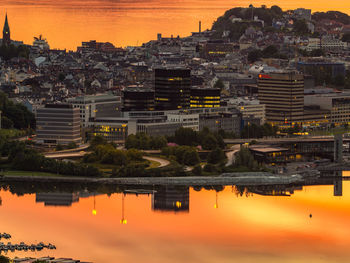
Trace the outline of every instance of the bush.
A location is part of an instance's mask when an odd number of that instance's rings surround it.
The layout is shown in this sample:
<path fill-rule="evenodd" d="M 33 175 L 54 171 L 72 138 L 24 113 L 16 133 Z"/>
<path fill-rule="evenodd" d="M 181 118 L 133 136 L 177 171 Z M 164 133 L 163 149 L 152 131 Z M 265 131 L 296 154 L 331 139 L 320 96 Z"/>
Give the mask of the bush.
<path fill-rule="evenodd" d="M 212 150 L 208 155 L 207 159 L 208 163 L 215 164 L 219 163 L 227 159 L 225 153 L 219 148 L 215 148 L 217 149 Z"/>
<path fill-rule="evenodd" d="M 56 149 L 55 147 L 56 151 L 60 151 L 64 150 L 64 146 L 60 144 L 57 144 Z"/>
<path fill-rule="evenodd" d="M 69 149 L 74 149 L 78 147 L 76 143 L 74 142 L 72 142 L 68 144 L 67 147 Z"/>
<path fill-rule="evenodd" d="M 213 164 L 209 163 L 205 165 L 203 170 L 206 172 L 210 173 L 214 173 L 218 171 L 217 167 Z"/>
<path fill-rule="evenodd" d="M 131 149 L 126 152 L 126 156 L 129 162 L 130 161 L 141 161 L 143 160 L 143 156 L 141 152 L 135 149 Z"/>
<path fill-rule="evenodd" d="M 2 255 L 0 255 L 0 263 L 9 263 L 10 262 L 9 258 L 6 257 Z"/>
<path fill-rule="evenodd" d="M 200 164 L 198 164 L 195 166 L 194 167 L 192 171 L 193 174 L 197 176 L 201 176 L 202 174 L 202 168 Z"/>
<path fill-rule="evenodd" d="M 183 163 L 186 165 L 192 166 L 197 164 L 200 163 L 200 159 L 197 151 L 195 150 L 186 150 L 183 156 Z"/>

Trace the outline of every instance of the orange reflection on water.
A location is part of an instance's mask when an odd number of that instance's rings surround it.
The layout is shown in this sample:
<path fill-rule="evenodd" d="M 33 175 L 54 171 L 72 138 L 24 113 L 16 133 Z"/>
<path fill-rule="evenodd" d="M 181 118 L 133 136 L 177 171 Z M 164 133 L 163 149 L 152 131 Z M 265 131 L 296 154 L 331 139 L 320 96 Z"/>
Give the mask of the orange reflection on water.
<path fill-rule="evenodd" d="M 33 37 L 41 34 L 47 38 L 52 48 L 65 48 L 73 50 L 84 41 L 95 39 L 99 41 L 109 41 L 117 46 L 138 45 L 156 38 L 157 32 L 167 36 L 173 35 L 185 36 L 198 29 L 198 20 L 202 21 L 203 29 L 210 28 L 215 19 L 228 9 L 238 6 L 247 6 L 251 3 L 256 6 L 264 4 L 270 6 L 275 4 L 279 5 L 284 9 L 292 9 L 300 7 L 310 8 L 316 11 L 338 10 L 348 13 L 350 9 L 349 0 L 341 0 L 330 2 L 325 0 L 311 1 L 291 0 L 275 1 L 267 0 L 263 2 L 255 0 L 245 1 L 207 0 L 208 1 L 190 0 L 179 1 L 157 0 L 134 1 L 130 0 L 119 1 L 99 0 L 92 1 L 80 0 L 63 0 L 59 1 L 47 0 L 24 0 L 20 1 L 6 0 L 0 3 L 0 23 L 4 22 L 5 8 L 8 12 L 12 38 L 18 40 L 22 40 L 26 43 L 32 43 Z"/>
<path fill-rule="evenodd" d="M 214 191 L 190 191 L 190 213 L 156 212 L 151 210 L 151 196 L 126 195 L 124 202 L 124 218 L 128 224 L 119 224 L 122 217 L 122 199 L 120 194 L 97 196 L 95 208 L 97 212 L 95 216 L 91 213 L 94 207 L 93 197 L 83 199 L 69 207 L 46 207 L 41 203 L 35 203 L 35 195 L 27 195 L 20 197 L 13 196 L 8 192 L 0 192 L 4 203 L 0 208 L 1 231 L 13 234 L 12 243 L 23 241 L 29 243 L 44 241 L 53 243 L 58 247 L 57 251 L 43 251 L 35 255 L 50 255 L 69 257 L 96 262 L 118 262 L 109 258 L 131 262 L 141 261 L 146 262 L 232 262 L 232 257 L 247 263 L 253 260 L 278 262 L 283 258 L 292 262 L 324 262 L 329 261 L 346 262 L 350 255 L 347 249 L 350 239 L 350 227 L 348 223 L 350 219 L 349 199 L 350 183 L 344 182 L 344 197 L 333 197 L 333 186 L 321 186 L 307 187 L 290 197 L 276 197 L 255 195 L 251 197 L 236 197 L 229 186 L 217 195 L 219 208 L 215 210 L 216 195 Z M 32 255 L 24 252 L 15 255 Z"/>

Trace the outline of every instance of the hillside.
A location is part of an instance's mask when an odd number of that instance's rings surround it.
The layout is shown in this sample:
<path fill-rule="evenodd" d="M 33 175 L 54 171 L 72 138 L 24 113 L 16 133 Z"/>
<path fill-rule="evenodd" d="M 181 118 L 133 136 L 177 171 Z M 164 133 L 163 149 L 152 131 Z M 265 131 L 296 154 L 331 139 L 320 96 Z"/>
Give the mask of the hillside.
<path fill-rule="evenodd" d="M 304 20 L 299 20 L 293 16 L 293 11 L 291 10 L 284 11 L 278 6 L 274 5 L 270 9 L 265 6 L 249 8 L 237 7 L 226 11 L 224 15 L 219 17 L 213 24 L 212 29 L 216 31 L 213 38 L 221 38 L 225 31 L 229 31 L 228 38 L 232 41 L 237 41 L 249 26 L 260 27 L 263 31 L 268 32 L 282 30 L 288 27 L 288 30 L 296 31 L 296 33 L 305 34 L 305 29 L 300 30 L 300 25 L 305 28 L 306 24 Z M 312 23 L 316 24 L 322 20 L 326 19 L 335 20 L 346 25 L 350 23 L 350 15 L 336 11 L 330 11 L 328 12 L 317 12 L 312 14 Z M 283 29 L 272 27 L 274 21 L 283 21 L 286 25 Z M 255 16 L 264 21 L 264 28 L 260 24 L 252 20 Z M 231 19 L 243 19 L 238 23 L 233 23 Z M 295 23 L 288 24 L 292 18 Z"/>

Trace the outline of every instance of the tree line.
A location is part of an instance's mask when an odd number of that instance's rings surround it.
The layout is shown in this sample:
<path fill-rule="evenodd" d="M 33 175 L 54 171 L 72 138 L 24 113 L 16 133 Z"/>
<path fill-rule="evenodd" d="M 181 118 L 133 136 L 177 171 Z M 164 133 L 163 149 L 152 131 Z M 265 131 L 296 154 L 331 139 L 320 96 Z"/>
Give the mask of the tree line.
<path fill-rule="evenodd" d="M 28 143 L 17 141 L 12 141 L 2 138 L 0 140 L 0 149 L 1 157 L 8 157 L 2 164 L 9 168 L 16 170 L 28 171 L 37 172 L 43 172 L 54 173 L 64 175 L 80 176 L 93 177 L 97 177 L 101 175 L 100 171 L 95 167 L 88 165 L 80 163 L 67 162 L 59 160 L 51 159 L 47 158 L 39 152 L 37 150 L 29 148 Z"/>
<path fill-rule="evenodd" d="M 0 91 L 0 111 L 2 112 L 1 117 L 1 127 L 6 129 L 10 129 L 14 128 L 19 129 L 29 129 L 27 128 L 35 129 L 35 118 L 34 114 L 27 109 L 24 105 L 10 101 L 5 93 Z"/>

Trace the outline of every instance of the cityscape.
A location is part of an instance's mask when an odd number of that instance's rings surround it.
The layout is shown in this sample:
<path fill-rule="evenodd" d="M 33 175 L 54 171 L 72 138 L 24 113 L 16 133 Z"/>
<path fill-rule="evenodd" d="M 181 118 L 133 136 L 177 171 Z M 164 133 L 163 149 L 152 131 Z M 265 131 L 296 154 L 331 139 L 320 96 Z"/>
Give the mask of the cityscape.
<path fill-rule="evenodd" d="M 216 7 L 210 0 L 199 9 L 199 3 L 149 3 L 121 2 L 117 12 L 116 3 L 103 0 L 84 4 L 78 0 L 73 3 L 35 3 L 26 0 L 22 3 L 8 3 L 8 8 L 0 9 L 2 32 L 0 46 L 0 262 L 30 263 L 169 262 L 347 262 L 350 255 L 347 249 L 350 233 L 348 208 L 350 179 L 350 4 L 345 3 L 336 10 L 324 4 L 299 4 L 243 3 L 234 7 L 219 0 Z M 87 14 L 85 24 L 75 25 L 86 29 L 69 38 L 70 28 L 51 28 L 38 32 L 38 22 L 28 21 L 28 27 L 21 37 L 22 20 L 41 10 L 43 18 L 55 10 L 59 13 L 80 9 L 70 16 L 81 24 L 82 12 Z M 117 30 L 130 30 L 128 37 L 115 40 L 114 23 L 125 27 Z M 143 23 L 133 29 L 132 12 L 144 12 Z M 94 16 L 99 16 L 100 34 L 94 39 L 84 38 L 95 35 Z M 32 42 L 28 42 L 27 32 L 32 32 Z M 77 36 L 84 36 L 75 47 Z M 116 11 L 121 21 L 113 20 Z M 136 29 L 144 33 L 133 35 Z"/>

